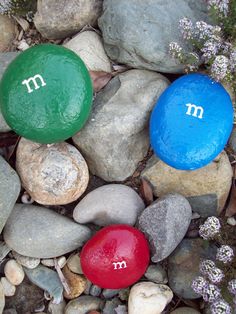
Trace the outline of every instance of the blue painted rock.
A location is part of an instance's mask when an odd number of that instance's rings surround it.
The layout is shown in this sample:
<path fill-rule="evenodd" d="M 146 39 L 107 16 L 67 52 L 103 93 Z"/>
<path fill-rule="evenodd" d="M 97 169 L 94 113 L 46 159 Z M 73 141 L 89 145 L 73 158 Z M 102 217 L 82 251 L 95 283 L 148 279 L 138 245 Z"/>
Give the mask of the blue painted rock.
<path fill-rule="evenodd" d="M 233 109 L 231 100 L 229 95 L 221 84 L 216 82 L 206 75 L 200 74 L 189 74 L 178 79 L 165 90 L 159 99 L 151 115 L 150 130 L 151 144 L 156 155 L 163 161 L 174 168 L 184 170 L 192 170 L 203 167 L 212 161 L 223 149 L 231 133 L 233 124 Z"/>

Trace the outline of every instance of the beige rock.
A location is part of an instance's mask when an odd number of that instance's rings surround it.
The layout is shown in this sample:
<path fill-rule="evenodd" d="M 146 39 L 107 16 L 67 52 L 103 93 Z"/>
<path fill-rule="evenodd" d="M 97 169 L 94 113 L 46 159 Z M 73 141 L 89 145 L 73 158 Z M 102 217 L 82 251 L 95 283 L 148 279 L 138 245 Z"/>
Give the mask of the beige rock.
<path fill-rule="evenodd" d="M 4 271 L 6 277 L 11 284 L 16 285 L 20 285 L 24 278 L 24 272 L 22 266 L 14 260 L 12 260 L 14 259 L 10 260 L 5 264 Z"/>
<path fill-rule="evenodd" d="M 11 284 L 6 277 L 1 277 L 1 283 L 3 288 L 4 294 L 4 295 L 10 297 L 8 296 L 13 296 L 15 293 L 16 289 L 15 285 Z"/>
<path fill-rule="evenodd" d="M 41 262 L 44 266 L 50 267 L 54 267 L 55 266 L 54 259 L 42 259 Z M 66 262 L 67 261 L 65 256 L 60 256 L 62 257 L 57 258 L 57 262 L 59 267 L 62 268 L 65 266 Z"/>
<path fill-rule="evenodd" d="M 5 305 L 5 297 L 3 287 L 1 283 L 0 284 L 0 313 L 2 313 L 4 309 Z"/>
<path fill-rule="evenodd" d="M 111 72 L 111 65 L 109 60 L 105 52 L 101 38 L 96 32 L 92 31 L 84 31 L 75 36 L 75 37 L 65 44 L 65 48 L 66 47 L 72 50 L 79 55 L 86 65 L 89 70 L 94 71 L 98 71 Z"/>
<path fill-rule="evenodd" d="M 66 204 L 74 201 L 80 197 L 87 188 L 89 178 L 88 167 L 83 157 L 75 147 L 65 142 L 63 142 L 48 146 L 32 142 L 23 138 L 22 138 L 19 143 L 17 150 L 16 166 L 24 187 L 31 197 L 40 204 L 49 205 Z"/>
<path fill-rule="evenodd" d="M 83 272 L 81 266 L 80 257 L 78 253 L 77 254 L 73 254 L 68 258 L 67 263 L 68 268 L 74 273 L 79 274 L 83 274 Z"/>
<path fill-rule="evenodd" d="M 198 211 L 202 216 L 216 215 L 220 213 L 224 206 L 230 190 L 232 181 L 232 169 L 227 155 L 224 151 L 218 155 L 216 159 L 208 165 L 200 169 L 193 171 L 187 171 L 177 170 L 169 166 L 154 156 L 149 161 L 146 167 L 142 173 L 142 177 L 148 180 L 152 185 L 155 196 L 160 197 L 171 192 L 179 193 L 188 198 L 193 210 L 194 211 Z M 199 197 L 203 198 L 202 209 Z M 215 207 L 210 203 L 215 202 Z M 206 211 L 204 212 L 199 212 L 198 207 L 200 211 Z"/>
<path fill-rule="evenodd" d="M 66 279 L 70 289 L 70 293 L 68 295 L 64 290 L 64 297 L 68 299 L 73 299 L 81 295 L 84 291 L 86 287 L 86 283 L 87 281 L 85 277 L 81 275 L 76 274 L 70 271 L 68 267 L 66 266 L 65 266 L 62 271 Z"/>
<path fill-rule="evenodd" d="M 36 268 L 39 264 L 40 263 L 40 259 L 36 258 L 28 257 L 21 255 L 14 251 L 12 251 L 13 256 L 17 261 L 17 262 L 23 266 L 25 266 L 27 268 L 32 269 Z"/>
<path fill-rule="evenodd" d="M 9 50 L 10 46 L 11 48 L 12 43 L 15 38 L 17 33 L 17 29 L 16 24 L 13 19 L 12 19 L 5 15 L 0 15 L 0 52 L 3 52 Z"/>
<path fill-rule="evenodd" d="M 179 308 L 178 308 L 175 310 L 170 313 L 172 314 L 200 314 L 200 312 L 192 308 L 186 307 L 181 307 Z"/>
<path fill-rule="evenodd" d="M 131 289 L 128 302 L 128 313 L 131 314 L 161 314 L 164 309 L 168 303 L 172 301 L 173 295 L 171 290 L 168 286 L 160 284 L 156 284 L 151 282 L 141 282 L 134 285 Z"/>

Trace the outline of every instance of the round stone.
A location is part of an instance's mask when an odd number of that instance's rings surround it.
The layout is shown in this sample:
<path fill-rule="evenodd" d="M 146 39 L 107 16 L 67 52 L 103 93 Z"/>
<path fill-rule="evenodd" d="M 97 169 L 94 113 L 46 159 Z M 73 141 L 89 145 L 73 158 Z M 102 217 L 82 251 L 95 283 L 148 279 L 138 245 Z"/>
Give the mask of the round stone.
<path fill-rule="evenodd" d="M 165 90 L 159 99 L 151 115 L 150 126 L 150 130 L 151 144 L 156 155 L 163 161 L 174 168 L 184 170 L 192 170 L 203 167 L 212 161 L 223 149 L 230 135 L 233 124 L 233 109 L 231 100 L 229 95 L 221 84 L 216 82 L 206 75 L 200 74 L 188 74 L 178 79 Z"/>
<path fill-rule="evenodd" d="M 100 230 L 86 243 L 81 252 L 81 266 L 85 276 L 94 284 L 98 285 L 100 287 L 110 289 L 118 289 L 125 288 L 138 281 L 145 272 L 148 266 L 149 260 L 149 250 L 148 243 L 144 235 L 137 229 L 128 225 L 111 225 Z"/>
<path fill-rule="evenodd" d="M 64 47 L 50 44 L 41 44 L 28 49 L 20 54 L 8 67 L 5 72 L 0 83 L 0 105 L 2 113 L 6 121 L 15 132 L 24 137 L 31 140 L 42 143 L 52 143 L 62 141 L 70 137 L 79 131 L 84 125 L 89 115 L 92 101 L 92 84 L 88 70 L 82 60 L 72 51 Z"/>

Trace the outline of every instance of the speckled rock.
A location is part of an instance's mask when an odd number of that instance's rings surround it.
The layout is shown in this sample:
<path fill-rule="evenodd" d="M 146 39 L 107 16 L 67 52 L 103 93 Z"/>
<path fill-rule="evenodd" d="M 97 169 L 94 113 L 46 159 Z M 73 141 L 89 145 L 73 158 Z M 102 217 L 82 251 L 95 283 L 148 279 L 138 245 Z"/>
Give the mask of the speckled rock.
<path fill-rule="evenodd" d="M 13 256 L 17 261 L 17 262 L 23 266 L 25 266 L 27 268 L 31 269 L 35 268 L 39 265 L 40 261 L 40 259 L 38 258 L 34 258 L 21 255 L 14 251 L 12 251 Z"/>
<path fill-rule="evenodd" d="M 12 45 L 13 41 L 16 37 L 17 33 L 17 27 L 15 21 L 11 18 L 6 15 L 1 15 L 0 13 L 0 52 L 3 52 L 8 50 Z"/>
<path fill-rule="evenodd" d="M 144 275 L 148 280 L 157 283 L 166 284 L 168 281 L 167 274 L 163 267 L 159 264 L 155 264 L 157 265 L 150 265 Z"/>
<path fill-rule="evenodd" d="M 21 265 L 14 260 L 13 259 L 6 262 L 4 269 L 4 273 L 9 282 L 13 285 L 17 285 L 21 284 L 24 279 L 24 271 Z"/>
<path fill-rule="evenodd" d="M 93 31 L 85 31 L 80 33 L 73 38 L 65 44 L 65 48 L 66 47 L 72 50 L 79 55 L 79 56 L 84 62 L 87 67 L 91 71 L 98 71 L 111 72 L 111 65 L 109 60 L 105 52 L 102 41 L 101 37 L 97 33 Z"/>
<path fill-rule="evenodd" d="M 183 66 L 170 56 L 169 51 L 169 43 L 173 41 L 178 42 L 186 48 L 186 42 L 182 39 L 178 24 L 180 19 L 184 17 L 188 17 L 194 22 L 197 20 L 207 20 L 207 7 L 204 0 L 180 0 L 176 1 L 170 0 L 148 0 L 144 1 L 108 0 L 104 0 L 103 5 L 103 13 L 99 21 L 99 26 L 102 31 L 106 51 L 110 58 L 115 61 L 122 64 L 126 64 L 134 68 L 143 68 L 166 73 L 175 73 L 183 71 Z"/>
<path fill-rule="evenodd" d="M 156 101 L 169 84 L 167 79 L 162 75 L 150 71 L 138 70 L 130 70 L 117 76 L 111 80 L 95 99 L 92 112 L 88 121 L 83 129 L 73 137 L 73 141 L 82 153 L 88 163 L 90 171 L 94 174 L 109 182 L 112 181 L 122 181 L 133 174 L 138 164 L 146 155 L 149 147 L 149 143 L 148 126 L 150 113 Z"/>
<path fill-rule="evenodd" d="M 128 313 L 131 314 L 161 314 L 165 308 L 167 304 L 171 301 L 173 297 L 173 293 L 169 287 L 165 285 L 157 284 L 150 282 L 141 282 L 134 285 L 131 289 L 129 298 L 128 303 Z"/>
<path fill-rule="evenodd" d="M 86 287 L 86 281 L 87 281 L 85 277 L 81 275 L 76 274 L 70 271 L 70 269 L 66 266 L 65 266 L 62 271 L 65 278 L 67 282 L 70 289 L 70 293 L 66 293 L 68 292 L 64 291 L 64 297 L 67 299 L 73 299 L 81 295 L 84 291 Z"/>
<path fill-rule="evenodd" d="M 101 13 L 102 9 L 102 0 L 64 0 L 60 1 L 54 0 L 46 1 L 48 0 L 38 0 L 37 12 L 34 19 L 34 23 L 37 29 L 42 35 L 44 37 L 50 39 L 58 39 L 67 37 L 74 34 L 80 30 L 86 25 L 90 25 L 94 26 L 97 24 L 97 20 Z"/>
<path fill-rule="evenodd" d="M 161 198 L 154 202 L 144 210 L 138 219 L 138 228 L 143 232 L 144 232 L 149 242 L 152 255 L 152 261 L 156 263 L 164 259 L 170 255 L 181 241 L 185 235 L 191 221 L 192 211 L 188 201 L 181 194 L 169 194 Z"/>
<path fill-rule="evenodd" d="M 114 224 L 125 224 L 134 225 L 136 221 L 138 216 L 145 207 L 144 203 L 140 196 L 131 188 L 125 185 L 117 184 L 110 184 L 98 188 L 94 190 L 85 196 L 78 204 L 75 208 L 73 214 L 74 220 L 82 224 L 91 222 L 95 224 L 100 226 L 104 226 Z"/>
<path fill-rule="evenodd" d="M 61 282 L 56 271 L 53 270 L 41 265 L 39 265 L 34 269 L 30 269 L 24 268 L 24 269 L 29 280 L 34 284 L 44 290 L 48 292 L 53 298 L 56 303 L 58 303 L 61 301 L 63 292 L 63 287 Z"/>
<path fill-rule="evenodd" d="M 12 296 L 14 295 L 16 291 L 16 286 L 9 282 L 9 280 L 5 277 L 1 277 L 1 283 L 3 288 L 4 294 L 5 296 L 10 297 L 8 296 Z"/>
<path fill-rule="evenodd" d="M 104 303 L 105 302 L 100 299 L 96 297 L 88 296 L 82 296 L 70 301 L 67 305 L 65 310 L 65 314 L 85 314 L 89 311 L 94 310 L 98 310 L 102 309 Z"/>
<path fill-rule="evenodd" d="M 31 197 L 40 204 L 49 205 L 60 205 L 69 203 L 79 198 L 87 188 L 89 178 L 88 167 L 83 157 L 75 147 L 65 142 L 58 143 L 50 146 L 39 144 L 22 138 L 19 143 L 16 156 L 16 164 L 17 170 L 21 178 L 22 184 Z"/>
<path fill-rule="evenodd" d="M 89 238 L 91 234 L 90 229 L 85 226 L 80 225 L 74 222 L 70 219 L 44 207 L 35 206 L 31 205 L 17 204 L 14 208 L 10 216 L 4 229 L 4 239 L 8 246 L 22 255 L 38 258 L 48 258 L 60 256 L 76 249 L 84 244 Z"/>
<path fill-rule="evenodd" d="M 148 180 L 152 185 L 155 196 L 160 197 L 168 193 L 173 192 L 179 193 L 188 198 L 189 201 L 194 212 L 198 212 L 202 217 L 206 217 L 219 214 L 222 210 L 226 201 L 231 187 L 232 179 L 232 169 L 227 154 L 223 151 L 212 163 L 200 169 L 193 171 L 183 171 L 174 169 L 155 157 L 152 157 L 148 162 L 146 167 L 142 173 L 142 177 Z"/>
<path fill-rule="evenodd" d="M 175 310 L 170 313 L 172 314 L 200 314 L 200 312 L 192 308 L 188 307 L 181 307 L 179 308 L 178 308 Z"/>
<path fill-rule="evenodd" d="M 21 186 L 19 178 L 17 174 L 4 159 L 0 156 L 0 211 L 0 234 L 15 204 L 17 199 L 20 192 Z"/>
<path fill-rule="evenodd" d="M 212 259 L 214 260 L 216 252 L 216 247 L 202 239 L 198 238 L 196 239 L 184 239 L 181 243 L 173 253 L 168 259 L 168 277 L 169 281 L 168 284 L 175 294 L 182 298 L 187 299 L 195 299 L 201 297 L 193 291 L 191 287 L 191 284 L 194 278 L 200 275 L 199 272 L 199 264 L 201 259 Z"/>

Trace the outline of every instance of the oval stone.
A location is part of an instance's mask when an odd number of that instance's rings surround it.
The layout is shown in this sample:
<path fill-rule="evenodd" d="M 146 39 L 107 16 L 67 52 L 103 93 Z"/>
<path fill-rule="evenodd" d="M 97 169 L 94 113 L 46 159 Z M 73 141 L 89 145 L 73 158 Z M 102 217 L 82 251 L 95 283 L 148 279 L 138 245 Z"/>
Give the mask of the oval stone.
<path fill-rule="evenodd" d="M 221 84 L 216 82 L 206 75 L 200 74 L 188 74 L 178 79 L 167 88 L 160 97 L 152 113 L 150 123 L 150 130 L 151 144 L 156 155 L 163 161 L 174 168 L 184 170 L 191 170 L 203 167 L 212 161 L 223 149 L 230 135 L 233 124 L 233 109 L 231 100 L 229 95 Z"/>
<path fill-rule="evenodd" d="M 64 47 L 50 44 L 43 44 L 29 48 L 23 52 L 9 65 L 4 74 L 0 83 L 0 105 L 3 116 L 10 127 L 18 134 L 28 139 L 42 143 L 52 143 L 62 141 L 72 136 L 82 128 L 86 121 L 90 112 L 92 100 L 92 85 L 88 70 L 82 60 L 72 51 Z"/>
<path fill-rule="evenodd" d="M 81 252 L 81 266 L 84 274 L 92 283 L 97 285 L 100 287 L 110 289 L 118 289 L 125 288 L 139 280 L 146 270 L 149 262 L 149 250 L 148 243 L 143 233 L 137 229 L 125 224 L 107 226 L 99 231 L 86 243 Z"/>

